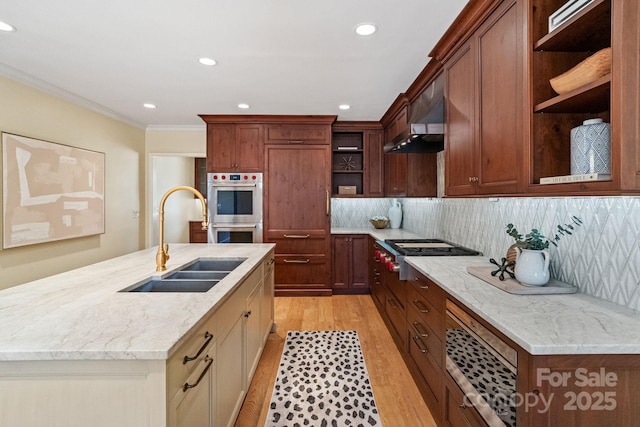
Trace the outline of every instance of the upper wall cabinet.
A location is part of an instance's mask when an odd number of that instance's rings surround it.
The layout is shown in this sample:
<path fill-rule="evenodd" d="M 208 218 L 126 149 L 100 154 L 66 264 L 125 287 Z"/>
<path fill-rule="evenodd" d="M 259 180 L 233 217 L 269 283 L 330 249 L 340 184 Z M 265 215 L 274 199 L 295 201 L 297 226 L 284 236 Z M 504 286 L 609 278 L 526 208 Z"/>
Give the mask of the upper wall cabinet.
<path fill-rule="evenodd" d="M 446 109 L 445 167 L 446 195 L 451 196 L 483 194 L 521 193 L 524 179 L 523 168 L 523 148 L 526 141 L 524 127 L 527 110 L 524 100 L 524 73 L 525 53 L 522 41 L 524 37 L 522 21 L 521 1 L 505 0 L 498 6 L 444 64 Z"/>
<path fill-rule="evenodd" d="M 335 122 L 332 129 L 332 196 L 337 197 L 382 197 L 384 192 L 383 157 L 383 131 L 380 122 Z"/>
<path fill-rule="evenodd" d="M 550 32 L 549 17 L 564 6 L 568 0 L 478 0 L 469 3 L 430 54 L 443 63 L 447 79 L 446 194 L 451 196 L 505 194 L 548 195 L 615 195 L 640 193 L 640 78 L 638 41 L 640 37 L 640 3 L 636 0 L 593 0 Z M 571 130 L 594 118 L 610 123 L 610 174 L 600 174 L 597 180 L 577 181 L 571 170 Z M 611 47 L 611 72 L 568 91 L 555 92 L 549 81 L 572 69 L 602 49 Z"/>
<path fill-rule="evenodd" d="M 251 123 L 244 124 L 226 123 L 213 123 L 207 122 L 207 172 L 261 172 L 263 167 L 264 125 Z"/>
<path fill-rule="evenodd" d="M 640 156 L 638 108 L 640 100 L 640 72 L 637 66 L 639 55 L 637 42 L 640 36 L 640 9 L 637 0 L 594 0 L 550 33 L 547 18 L 564 4 L 566 0 L 532 0 L 531 56 L 533 130 L 530 148 L 531 173 L 529 179 L 529 191 L 537 193 L 598 193 L 613 194 L 636 193 L 640 190 Z M 541 184 L 541 179 L 571 175 L 571 129 L 581 125 L 585 119 L 599 118 L 610 123 L 610 176 L 599 176 L 597 181 L 583 181 L 568 183 Z M 548 80 L 565 72 L 600 50 L 611 46 L 612 58 L 611 73 L 567 92 L 555 93 Z"/>

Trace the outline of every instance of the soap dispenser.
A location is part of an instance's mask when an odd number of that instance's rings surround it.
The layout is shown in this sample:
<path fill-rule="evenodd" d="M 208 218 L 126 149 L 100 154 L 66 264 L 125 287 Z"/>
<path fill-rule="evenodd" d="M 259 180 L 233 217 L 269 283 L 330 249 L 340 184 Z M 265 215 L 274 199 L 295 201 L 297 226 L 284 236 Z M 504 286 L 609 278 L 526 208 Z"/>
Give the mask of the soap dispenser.
<path fill-rule="evenodd" d="M 399 229 L 402 221 L 402 210 L 400 202 L 396 199 L 392 199 L 392 204 L 389 210 L 388 215 L 390 223 L 390 227 L 393 229 Z"/>

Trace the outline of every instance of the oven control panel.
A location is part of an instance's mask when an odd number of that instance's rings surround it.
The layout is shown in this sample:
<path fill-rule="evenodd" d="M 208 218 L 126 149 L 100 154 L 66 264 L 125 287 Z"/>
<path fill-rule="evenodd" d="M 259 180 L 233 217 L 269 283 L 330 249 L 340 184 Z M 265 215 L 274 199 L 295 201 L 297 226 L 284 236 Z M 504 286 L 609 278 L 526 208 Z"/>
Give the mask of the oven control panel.
<path fill-rule="evenodd" d="M 257 184 L 262 183 L 262 173 L 257 173 L 208 173 L 209 183 L 218 184 Z"/>

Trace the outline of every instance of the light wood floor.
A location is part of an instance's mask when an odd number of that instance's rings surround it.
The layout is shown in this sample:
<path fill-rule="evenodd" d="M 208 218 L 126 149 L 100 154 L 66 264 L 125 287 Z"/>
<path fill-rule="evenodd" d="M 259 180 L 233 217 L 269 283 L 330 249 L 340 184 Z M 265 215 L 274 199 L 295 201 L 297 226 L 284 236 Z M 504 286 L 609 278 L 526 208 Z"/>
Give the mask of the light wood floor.
<path fill-rule="evenodd" d="M 270 335 L 252 383 L 236 423 L 236 427 L 264 426 L 277 371 L 287 332 L 291 330 L 357 330 L 381 419 L 384 427 L 431 427 L 436 425 L 378 312 L 370 295 L 346 296 L 326 297 L 275 297 L 275 320 L 277 324 L 277 332 Z"/>

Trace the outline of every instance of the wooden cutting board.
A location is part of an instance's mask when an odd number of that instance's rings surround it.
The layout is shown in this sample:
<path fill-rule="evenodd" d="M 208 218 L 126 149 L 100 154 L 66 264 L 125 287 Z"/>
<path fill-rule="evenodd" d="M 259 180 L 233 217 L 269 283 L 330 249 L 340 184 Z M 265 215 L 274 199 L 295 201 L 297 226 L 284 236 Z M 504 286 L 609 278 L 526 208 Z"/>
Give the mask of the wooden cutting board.
<path fill-rule="evenodd" d="M 497 275 L 492 277 L 491 272 L 496 270 L 496 267 L 467 267 L 468 273 L 479 278 L 492 285 L 502 290 L 513 294 L 526 295 L 553 294 L 569 294 L 577 292 L 577 287 L 572 286 L 564 282 L 552 279 L 544 286 L 527 286 L 523 285 L 515 279 L 508 277 L 502 282 Z"/>

